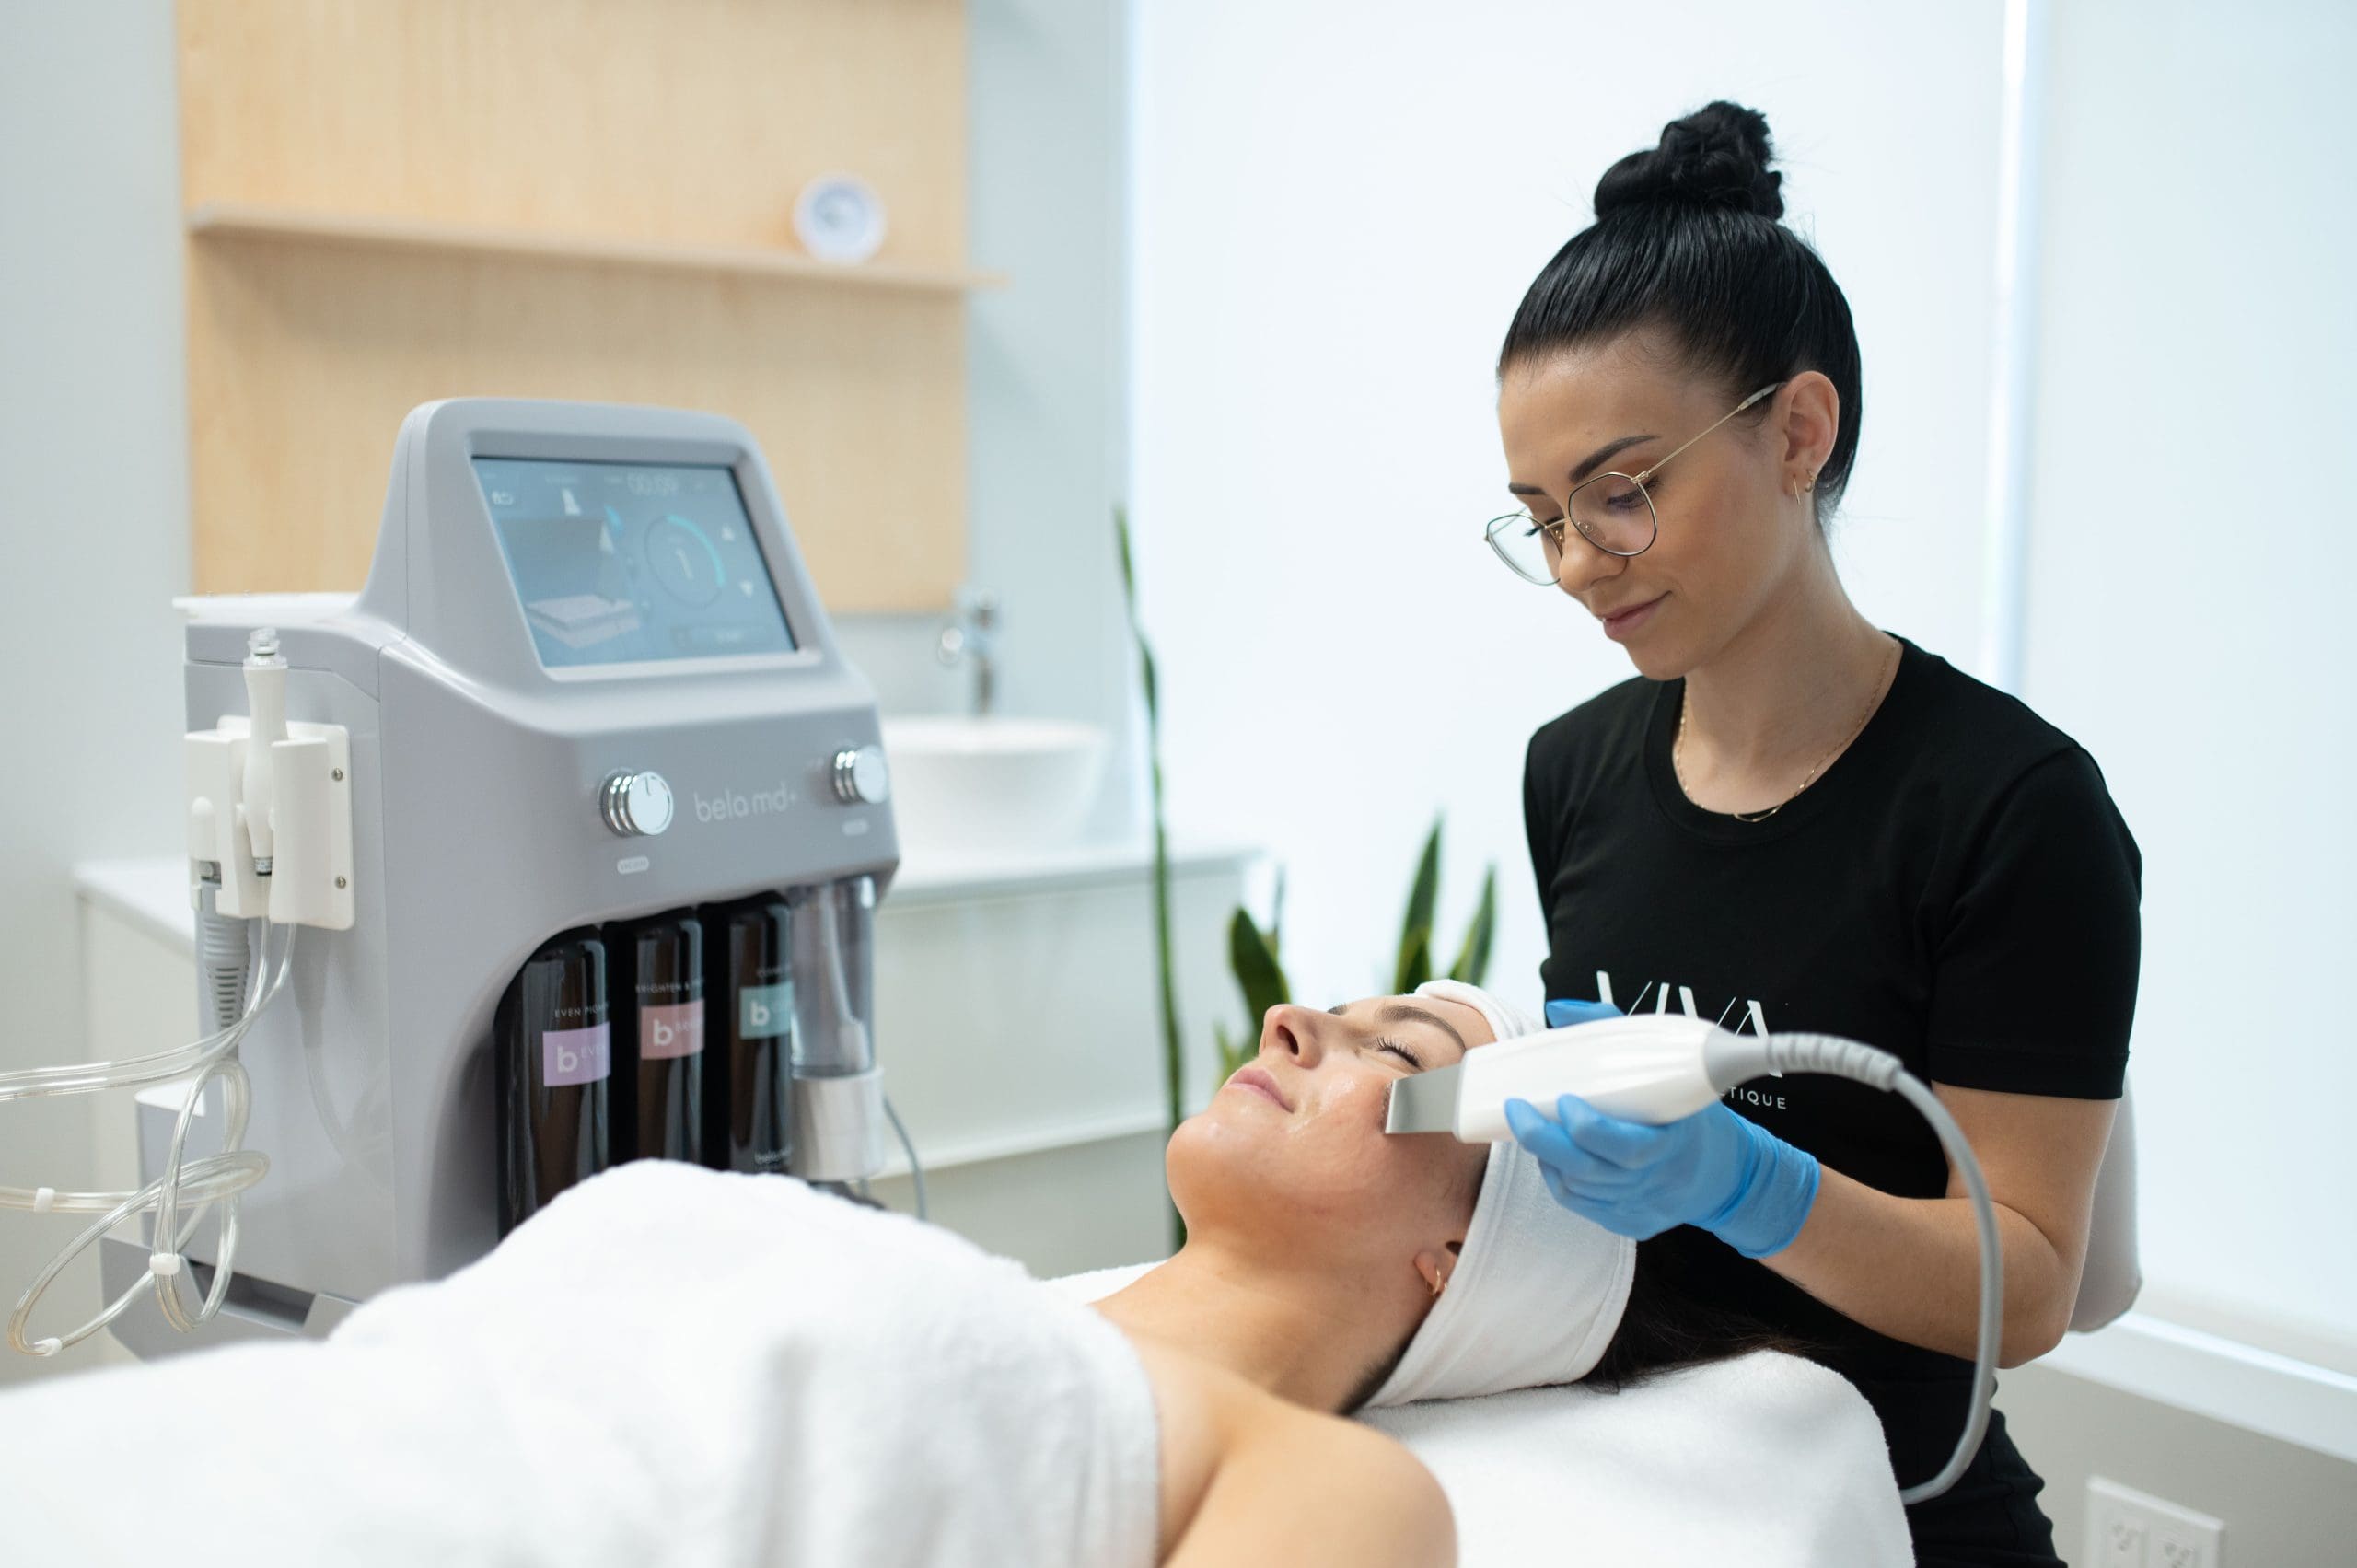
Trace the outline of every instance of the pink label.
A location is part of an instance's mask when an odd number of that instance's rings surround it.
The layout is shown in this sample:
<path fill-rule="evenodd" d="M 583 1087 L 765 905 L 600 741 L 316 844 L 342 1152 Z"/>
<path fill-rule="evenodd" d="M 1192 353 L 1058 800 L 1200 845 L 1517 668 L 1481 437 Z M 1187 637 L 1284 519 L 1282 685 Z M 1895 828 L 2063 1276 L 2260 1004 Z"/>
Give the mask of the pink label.
<path fill-rule="evenodd" d="M 639 1010 L 639 1043 L 641 1058 L 651 1059 L 684 1057 L 702 1051 L 704 1043 L 704 1008 L 702 1000 L 680 1004 L 642 1006 Z"/>
<path fill-rule="evenodd" d="M 610 1025 L 602 1023 L 586 1028 L 542 1032 L 544 1080 L 550 1086 L 583 1085 L 605 1079 L 610 1074 Z"/>

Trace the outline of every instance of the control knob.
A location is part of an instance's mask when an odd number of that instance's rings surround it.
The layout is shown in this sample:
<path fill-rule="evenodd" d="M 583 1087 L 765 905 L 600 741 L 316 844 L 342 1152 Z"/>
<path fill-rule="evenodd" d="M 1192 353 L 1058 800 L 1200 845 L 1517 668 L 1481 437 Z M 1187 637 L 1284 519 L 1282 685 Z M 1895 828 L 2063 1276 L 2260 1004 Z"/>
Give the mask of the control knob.
<path fill-rule="evenodd" d="M 626 770 L 610 775 L 600 787 L 599 797 L 602 818 L 615 834 L 623 837 L 661 835 L 671 824 L 674 811 L 674 797 L 667 781 L 656 772 Z"/>
<path fill-rule="evenodd" d="M 841 750 L 834 757 L 831 772 L 834 790 L 839 800 L 847 805 L 882 805 L 889 798 L 889 773 L 885 753 L 879 746 L 870 744 Z"/>

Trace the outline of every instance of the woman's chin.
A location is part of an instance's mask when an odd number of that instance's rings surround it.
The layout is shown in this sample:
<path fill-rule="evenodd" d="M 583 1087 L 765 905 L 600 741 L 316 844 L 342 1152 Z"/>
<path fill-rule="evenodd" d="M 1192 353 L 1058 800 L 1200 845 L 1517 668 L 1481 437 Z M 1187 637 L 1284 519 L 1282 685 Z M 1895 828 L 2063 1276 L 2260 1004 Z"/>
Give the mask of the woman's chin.
<path fill-rule="evenodd" d="M 1237 1113 L 1250 1109 L 1223 1103 L 1228 1097 L 1221 1096 L 1203 1109 L 1186 1119 L 1172 1133 L 1166 1147 L 1166 1173 L 1174 1194 L 1179 1191 L 1182 1180 L 1213 1178 L 1223 1180 L 1250 1180 L 1250 1167 L 1262 1161 L 1273 1128 L 1255 1125 L 1252 1117 Z"/>
<path fill-rule="evenodd" d="M 1646 679 L 1657 681 L 1667 681 L 1685 674 L 1689 667 L 1683 657 L 1683 650 L 1671 640 L 1665 638 L 1648 639 L 1642 635 L 1622 646 L 1636 671 Z"/>

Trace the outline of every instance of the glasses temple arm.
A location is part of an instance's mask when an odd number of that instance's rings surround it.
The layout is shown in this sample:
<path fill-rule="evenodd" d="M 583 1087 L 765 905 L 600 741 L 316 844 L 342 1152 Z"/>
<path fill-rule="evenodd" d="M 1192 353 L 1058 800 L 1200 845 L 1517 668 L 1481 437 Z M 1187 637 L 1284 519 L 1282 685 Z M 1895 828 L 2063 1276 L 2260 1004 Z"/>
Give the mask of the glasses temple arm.
<path fill-rule="evenodd" d="M 1631 477 L 1639 484 L 1643 484 L 1678 455 L 1785 384 L 1780 380 L 1756 390 L 1721 419 L 1673 450 L 1643 471 Z"/>

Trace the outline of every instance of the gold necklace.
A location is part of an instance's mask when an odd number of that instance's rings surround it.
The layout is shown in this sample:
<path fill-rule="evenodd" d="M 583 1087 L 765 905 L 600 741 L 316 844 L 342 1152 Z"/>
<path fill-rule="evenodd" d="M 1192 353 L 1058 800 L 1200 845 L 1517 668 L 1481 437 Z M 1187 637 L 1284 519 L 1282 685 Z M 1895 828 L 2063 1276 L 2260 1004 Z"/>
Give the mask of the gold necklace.
<path fill-rule="evenodd" d="M 1857 725 L 1848 736 L 1821 758 L 1792 795 L 1770 807 L 1752 813 L 1727 813 L 1740 822 L 1759 822 L 1773 816 L 1809 787 L 1822 769 L 1856 739 L 1870 720 L 1896 672 L 1901 647 L 1894 639 L 1891 660 L 1870 695 Z M 1682 687 L 1678 726 L 1673 744 L 1673 771 L 1682 794 L 1687 792 L 1682 772 L 1681 756 L 1690 694 Z"/>

